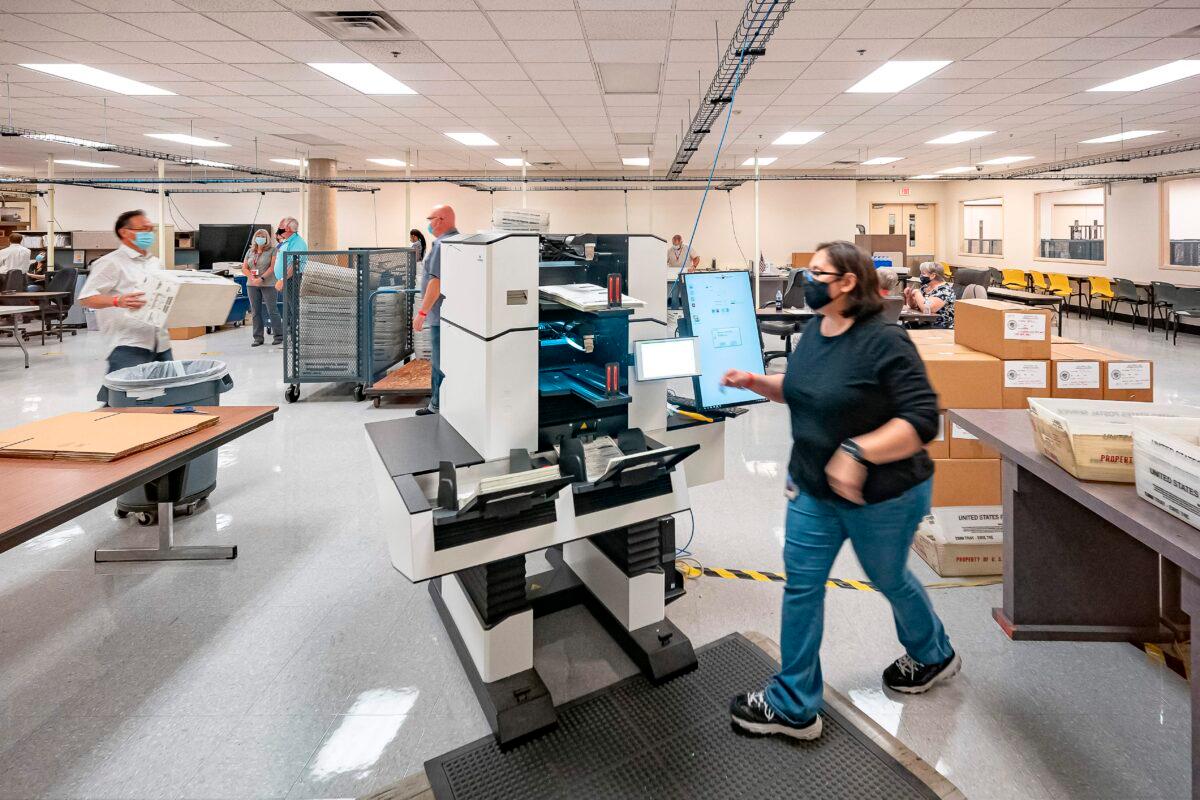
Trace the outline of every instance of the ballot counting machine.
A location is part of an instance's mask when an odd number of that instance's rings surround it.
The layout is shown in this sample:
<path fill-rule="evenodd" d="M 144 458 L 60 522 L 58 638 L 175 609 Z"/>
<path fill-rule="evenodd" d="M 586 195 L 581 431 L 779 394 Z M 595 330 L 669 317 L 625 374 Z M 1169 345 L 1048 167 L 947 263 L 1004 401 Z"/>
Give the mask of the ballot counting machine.
<path fill-rule="evenodd" d="M 501 745 L 524 739 L 555 725 L 554 703 L 533 665 L 533 619 L 576 603 L 584 603 L 647 676 L 661 682 L 695 667 L 696 659 L 690 640 L 666 618 L 665 605 L 685 592 L 675 567 L 675 517 L 689 511 L 688 486 L 724 478 L 724 424 L 667 416 L 667 382 L 639 370 L 636 354 L 670 340 L 661 263 L 663 241 L 654 236 L 608 235 L 557 237 L 500 231 L 442 239 L 441 414 L 367 424 L 367 432 L 376 453 L 381 517 L 394 567 L 412 581 L 429 581 L 429 591 L 488 719 Z M 549 571 L 527 576 L 526 555 L 544 550 Z"/>

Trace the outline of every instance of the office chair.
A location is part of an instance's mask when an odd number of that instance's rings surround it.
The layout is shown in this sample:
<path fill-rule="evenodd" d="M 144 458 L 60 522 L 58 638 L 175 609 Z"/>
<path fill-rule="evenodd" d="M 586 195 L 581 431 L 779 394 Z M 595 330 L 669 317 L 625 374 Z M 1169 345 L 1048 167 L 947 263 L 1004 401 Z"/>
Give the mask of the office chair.
<path fill-rule="evenodd" d="M 46 316 L 47 321 L 57 322 L 57 333 L 60 343 L 63 337 L 63 324 L 73 305 L 78 273 L 74 267 L 64 267 L 56 270 L 47 281 L 45 291 L 50 292 L 67 292 L 65 297 L 51 299 Z M 78 332 L 73 329 L 69 332 L 74 336 Z"/>
<path fill-rule="evenodd" d="M 882 316 L 885 322 L 889 324 L 899 324 L 900 317 L 904 307 L 905 301 L 903 297 L 889 296 L 882 298 L 883 303 Z"/>
<path fill-rule="evenodd" d="M 1114 296 L 1111 304 L 1114 312 L 1118 310 L 1122 302 L 1130 305 L 1133 320 L 1132 327 L 1136 330 L 1138 311 L 1143 305 L 1148 305 L 1148 300 L 1140 296 L 1137 286 L 1130 279 L 1114 278 L 1113 283 Z M 1147 325 L 1149 330 L 1150 324 L 1148 315 Z"/>
<path fill-rule="evenodd" d="M 27 277 L 25 271 L 18 269 L 12 269 L 6 273 L 3 286 L 3 291 L 8 292 L 22 292 L 26 290 L 27 282 Z"/>
<path fill-rule="evenodd" d="M 957 299 L 987 299 L 987 293 L 985 288 L 978 284 L 972 284 L 964 287 L 962 296 Z"/>
<path fill-rule="evenodd" d="M 1173 322 L 1173 331 L 1172 340 L 1173 344 L 1177 344 L 1177 340 L 1179 325 L 1179 319 L 1183 317 L 1189 319 L 1200 318 L 1200 289 L 1178 288 L 1173 306 L 1171 310 L 1171 318 Z"/>
<path fill-rule="evenodd" d="M 1170 332 L 1170 319 L 1171 311 L 1178 301 L 1179 288 L 1173 284 L 1154 280 L 1151 284 L 1154 300 L 1150 309 L 1150 330 L 1153 331 L 1156 310 L 1162 314 L 1164 333 L 1164 338 L 1169 338 Z"/>
<path fill-rule="evenodd" d="M 781 337 L 784 341 L 784 349 L 780 351 L 764 351 L 764 366 L 769 365 L 772 360 L 781 357 L 787 358 L 792 351 L 792 337 L 802 329 L 805 320 L 764 320 L 757 323 L 762 334 Z M 783 307 L 788 308 L 803 308 L 805 304 L 803 288 L 803 269 L 790 271 L 783 295 Z M 762 308 L 774 307 L 774 298 L 763 304 Z"/>

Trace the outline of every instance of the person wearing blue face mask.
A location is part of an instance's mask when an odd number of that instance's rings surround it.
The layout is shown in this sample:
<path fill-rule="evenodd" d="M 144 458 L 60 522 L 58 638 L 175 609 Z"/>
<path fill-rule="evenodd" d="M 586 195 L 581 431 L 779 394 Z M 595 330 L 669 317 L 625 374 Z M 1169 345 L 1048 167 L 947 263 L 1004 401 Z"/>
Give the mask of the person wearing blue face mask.
<path fill-rule="evenodd" d="M 247 294 L 252 316 L 252 347 L 264 345 L 264 318 L 268 321 L 273 335 L 273 345 L 280 345 L 283 341 L 283 326 L 277 307 L 277 291 L 274 284 L 274 273 L 276 250 L 268 230 L 264 228 L 255 231 L 242 265 L 242 271 L 247 279 Z"/>
<path fill-rule="evenodd" d="M 146 305 L 141 289 L 149 273 L 162 268 L 160 261 L 152 252 L 156 243 L 155 228 L 142 209 L 121 213 L 113 226 L 121 246 L 92 263 L 88 278 L 79 296 L 81 305 L 95 310 L 100 330 L 106 337 L 110 352 L 107 358 L 107 372 L 148 362 L 174 360 L 167 330 L 134 318 L 131 312 Z"/>
<path fill-rule="evenodd" d="M 440 369 L 440 310 L 442 305 L 440 256 L 441 242 L 445 237 L 457 234 L 454 209 L 447 205 L 441 205 L 433 208 L 428 216 L 428 230 L 435 237 L 423 262 L 422 303 L 415 316 L 413 326 L 418 333 L 428 326 L 431 351 L 431 394 L 428 406 L 417 410 L 416 415 L 437 414 L 439 409 L 440 389 L 443 375 Z"/>

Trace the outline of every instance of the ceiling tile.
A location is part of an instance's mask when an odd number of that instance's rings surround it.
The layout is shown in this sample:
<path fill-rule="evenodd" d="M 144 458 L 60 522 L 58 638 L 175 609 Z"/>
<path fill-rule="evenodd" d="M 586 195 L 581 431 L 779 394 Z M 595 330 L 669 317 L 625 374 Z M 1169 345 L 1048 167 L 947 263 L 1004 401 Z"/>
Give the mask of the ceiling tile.
<path fill-rule="evenodd" d="M 170 40 L 187 42 L 200 41 L 234 41 L 246 39 L 243 35 L 235 30 L 213 21 L 197 13 L 118 13 L 113 16 L 130 24 Z"/>
<path fill-rule="evenodd" d="M 666 41 L 617 41 L 598 40 L 589 42 L 594 61 L 598 63 L 646 63 L 659 64 L 665 60 Z"/>
<path fill-rule="evenodd" d="M 1200 8 L 1151 9 L 1143 11 L 1098 32 L 1098 36 L 1132 37 L 1149 36 L 1173 36 L 1178 35 L 1200 24 Z"/>
<path fill-rule="evenodd" d="M 442 40 L 425 42 L 429 48 L 439 57 L 448 62 L 478 62 L 483 63 L 512 61 L 513 58 L 505 44 L 499 41 L 478 41 L 464 42 Z"/>
<path fill-rule="evenodd" d="M 583 34 L 577 13 L 573 11 L 496 11 L 489 14 L 490 19 L 503 38 L 523 40 L 551 40 L 556 41 L 582 38 Z"/>
<path fill-rule="evenodd" d="M 823 50 L 815 60 L 822 61 L 858 61 L 869 60 L 877 62 L 886 61 L 911 44 L 912 40 L 901 38 L 893 39 L 842 39 L 836 40 Z M 758 68 L 756 63 L 755 68 L 756 73 Z"/>
<path fill-rule="evenodd" d="M 602 40 L 639 40 L 662 39 L 670 24 L 670 13 L 665 11 L 586 11 L 581 14 L 586 35 L 589 39 Z"/>
<path fill-rule="evenodd" d="M 182 63 L 212 63 L 213 58 L 205 54 L 199 53 L 191 46 L 184 46 L 171 42 L 151 41 L 149 42 L 104 42 L 106 47 L 149 62 L 169 64 Z"/>
<path fill-rule="evenodd" d="M 848 10 L 829 10 L 810 8 L 798 8 L 794 5 L 784 17 L 772 39 L 833 39 L 838 37 L 843 31 L 858 15 L 858 11 Z"/>
<path fill-rule="evenodd" d="M 907 60 L 947 60 L 958 61 L 974 55 L 983 47 L 987 46 L 988 40 L 972 39 L 954 39 L 922 38 L 914 41 L 897 54 L 897 58 Z"/>
<path fill-rule="evenodd" d="M 1032 21 L 1044 12 L 1038 9 L 963 9 L 957 11 L 928 32 L 927 36 L 933 38 L 992 38 L 1005 35 Z"/>
<path fill-rule="evenodd" d="M 862 12 L 842 33 L 842 37 L 855 37 L 873 39 L 886 39 L 895 37 L 914 38 L 922 36 L 949 16 L 952 12 L 946 9 L 877 10 L 870 9 Z"/>
<path fill-rule="evenodd" d="M 3 14 L 0 18 L 0 36 L 9 41 L 16 42 L 43 41 L 73 41 L 77 38 L 62 31 L 36 23 L 15 15 Z"/>
<path fill-rule="evenodd" d="M 1091 37 L 1077 40 L 1048 54 L 1044 57 L 1049 60 L 1072 60 L 1113 58 L 1121 54 L 1151 43 L 1153 39 L 1141 38 L 1111 38 Z"/>
<path fill-rule="evenodd" d="M 1012 35 L 1019 37 L 1086 36 L 1120 21 L 1136 13 L 1136 9 L 1113 9 L 1081 8 L 1067 9 L 1063 8 L 1049 11 L 1034 21 L 1014 31 Z"/>
<path fill-rule="evenodd" d="M 130 60 L 128 55 L 91 42 L 28 42 L 30 47 L 68 62 L 108 66 L 112 64 L 124 63 Z"/>
<path fill-rule="evenodd" d="M 441 59 L 422 42 L 399 40 L 345 42 L 347 47 L 362 58 L 374 63 L 400 64 L 405 63 L 438 63 Z M 310 60 L 314 59 L 301 57 L 296 60 Z M 348 60 L 359 60 L 352 58 Z"/>
<path fill-rule="evenodd" d="M 396 13 L 399 22 L 409 28 L 424 41 L 453 39 L 457 41 L 495 40 L 499 38 L 488 18 L 480 11 L 458 11 L 416 12 Z"/>
<path fill-rule="evenodd" d="M 296 14 L 290 14 L 274 12 L 242 12 L 233 13 L 212 13 L 209 17 L 233 29 L 248 32 L 269 31 L 268 40 L 301 41 L 326 40 L 332 38 Z"/>
<path fill-rule="evenodd" d="M 107 15 L 98 13 L 87 13 L 83 14 L 38 14 L 22 15 L 24 19 L 91 41 L 104 40 L 137 40 L 146 38 L 146 33 L 141 29 Z M 6 37 L 8 32 L 4 30 Z"/>
<path fill-rule="evenodd" d="M 1035 59 L 1071 44 L 1075 40 L 1068 38 L 1024 38 L 1020 39 L 1008 38 L 999 40 L 975 53 L 969 59 L 986 60 L 1028 60 Z"/>

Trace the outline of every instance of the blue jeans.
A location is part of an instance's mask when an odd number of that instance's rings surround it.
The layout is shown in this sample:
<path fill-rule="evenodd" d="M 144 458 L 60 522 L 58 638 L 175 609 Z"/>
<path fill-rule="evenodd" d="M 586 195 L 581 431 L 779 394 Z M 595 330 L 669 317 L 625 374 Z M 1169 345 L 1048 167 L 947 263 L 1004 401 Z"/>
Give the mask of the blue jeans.
<path fill-rule="evenodd" d="M 431 392 L 428 407 L 435 412 L 439 409 L 440 391 L 442 380 L 444 376 L 440 369 L 440 325 L 435 324 L 429 327 L 429 331 L 431 351 Z"/>
<path fill-rule="evenodd" d="M 891 604 L 898 637 L 910 657 L 921 663 L 936 663 L 950 657 L 953 649 L 925 591 L 907 567 L 908 554 L 918 524 L 930 509 L 931 481 L 926 481 L 894 499 L 860 507 L 841 500 L 820 500 L 802 492 L 788 504 L 784 556 L 786 576 L 782 613 L 781 647 L 782 667 L 767 686 L 766 697 L 774 711 L 793 723 L 805 723 L 821 710 L 823 681 L 819 658 L 823 627 L 825 583 L 843 542 L 849 538 L 868 578 Z"/>
<path fill-rule="evenodd" d="M 122 345 L 114 348 L 107 357 L 107 369 L 105 374 L 121 369 L 151 362 L 169 361 L 174 360 L 172 350 L 170 349 L 156 353 L 148 349 Z M 102 386 L 96 399 L 107 405 L 107 389 Z"/>

